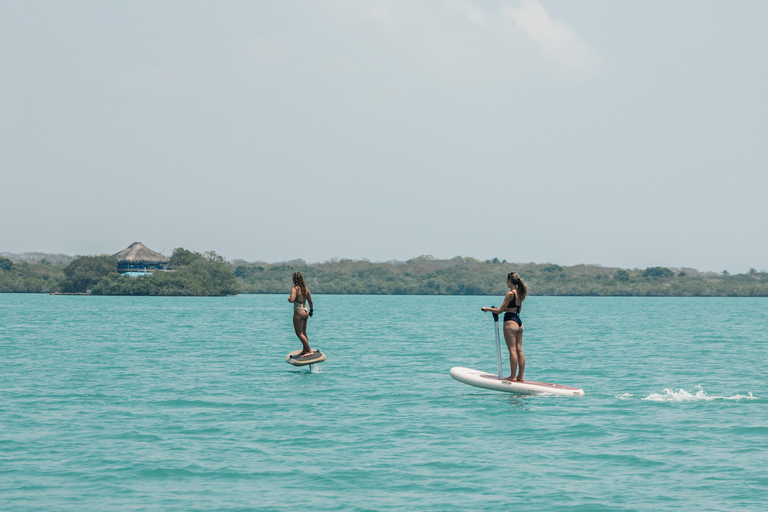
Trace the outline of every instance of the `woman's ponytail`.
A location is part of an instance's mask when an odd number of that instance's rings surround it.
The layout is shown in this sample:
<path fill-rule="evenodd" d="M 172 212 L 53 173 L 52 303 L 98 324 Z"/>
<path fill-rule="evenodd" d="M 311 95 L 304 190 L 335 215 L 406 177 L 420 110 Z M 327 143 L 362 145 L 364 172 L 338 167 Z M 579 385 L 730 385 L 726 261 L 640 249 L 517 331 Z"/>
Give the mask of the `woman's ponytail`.
<path fill-rule="evenodd" d="M 302 274 L 299 272 L 295 272 L 293 275 L 293 281 L 294 285 L 298 286 L 306 301 L 307 294 L 308 295 L 306 286 Z"/>
<path fill-rule="evenodd" d="M 510 272 L 506 278 L 513 283 L 517 289 L 520 295 L 520 299 L 523 300 L 526 298 L 528 291 L 527 286 L 517 272 Z"/>

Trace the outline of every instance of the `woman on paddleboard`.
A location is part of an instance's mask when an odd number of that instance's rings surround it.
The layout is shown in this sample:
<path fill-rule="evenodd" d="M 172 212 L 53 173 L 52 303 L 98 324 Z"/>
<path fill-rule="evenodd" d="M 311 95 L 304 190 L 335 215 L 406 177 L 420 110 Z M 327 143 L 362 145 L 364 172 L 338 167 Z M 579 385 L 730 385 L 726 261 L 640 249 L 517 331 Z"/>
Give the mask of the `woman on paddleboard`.
<path fill-rule="evenodd" d="M 306 331 L 308 318 L 313 315 L 313 304 L 310 291 L 306 286 L 302 274 L 296 271 L 293 275 L 293 284 L 288 301 L 293 304 L 294 308 L 293 321 L 295 332 L 302 344 L 303 349 L 296 357 L 300 357 L 312 354 L 313 352 L 308 342 Z"/>
<path fill-rule="evenodd" d="M 510 272 L 507 277 L 507 284 L 510 290 L 505 296 L 503 303 L 499 308 L 487 307 L 480 308 L 482 311 L 498 314 L 504 313 L 503 331 L 505 340 L 510 356 L 511 375 L 506 380 L 523 382 L 525 359 L 522 349 L 523 333 L 523 323 L 519 316 L 522 305 L 527 295 L 527 286 L 516 272 Z"/>

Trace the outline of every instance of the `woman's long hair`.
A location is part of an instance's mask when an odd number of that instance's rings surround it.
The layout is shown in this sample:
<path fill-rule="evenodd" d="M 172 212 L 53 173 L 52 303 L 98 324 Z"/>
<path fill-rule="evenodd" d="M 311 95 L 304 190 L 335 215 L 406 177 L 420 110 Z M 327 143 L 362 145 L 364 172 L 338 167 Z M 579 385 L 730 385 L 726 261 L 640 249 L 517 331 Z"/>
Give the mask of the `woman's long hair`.
<path fill-rule="evenodd" d="M 293 282 L 295 286 L 299 286 L 298 287 L 306 301 L 308 295 L 306 286 L 302 274 L 299 272 L 295 272 L 293 275 Z"/>
<path fill-rule="evenodd" d="M 517 289 L 520 296 L 521 301 L 525 299 L 527 295 L 528 291 L 527 287 L 525 283 L 519 275 L 518 273 L 514 272 L 510 272 L 506 278 L 513 283 Z"/>

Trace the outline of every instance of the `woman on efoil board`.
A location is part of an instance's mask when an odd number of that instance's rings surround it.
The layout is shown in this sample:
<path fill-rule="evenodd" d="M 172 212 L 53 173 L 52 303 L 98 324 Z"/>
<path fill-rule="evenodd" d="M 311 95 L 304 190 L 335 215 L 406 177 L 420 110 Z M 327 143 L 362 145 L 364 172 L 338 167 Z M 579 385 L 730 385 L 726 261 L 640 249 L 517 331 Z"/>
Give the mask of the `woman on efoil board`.
<path fill-rule="evenodd" d="M 288 301 L 293 304 L 294 308 L 293 321 L 295 332 L 302 344 L 302 349 L 300 353 L 291 357 L 301 357 L 313 354 L 314 352 L 310 347 L 306 331 L 308 318 L 313 315 L 313 305 L 311 293 L 305 284 L 303 276 L 300 272 L 293 273 L 293 284 Z"/>
<path fill-rule="evenodd" d="M 524 382 L 525 359 L 522 349 L 523 333 L 524 327 L 519 315 L 523 303 L 528 293 L 527 286 L 516 272 L 510 272 L 507 277 L 507 284 L 510 290 L 505 296 L 503 303 L 499 308 L 487 307 L 480 308 L 482 311 L 498 314 L 504 313 L 503 331 L 505 342 L 508 347 L 511 371 L 511 376 L 503 380 Z"/>

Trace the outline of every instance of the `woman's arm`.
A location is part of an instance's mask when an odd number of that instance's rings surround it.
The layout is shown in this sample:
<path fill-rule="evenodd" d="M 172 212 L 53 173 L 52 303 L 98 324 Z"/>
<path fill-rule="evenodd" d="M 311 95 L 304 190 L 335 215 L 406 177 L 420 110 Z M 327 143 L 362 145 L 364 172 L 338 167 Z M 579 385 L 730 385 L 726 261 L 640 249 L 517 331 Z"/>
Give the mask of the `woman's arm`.
<path fill-rule="evenodd" d="M 307 294 L 306 301 L 308 302 L 310 310 L 309 313 L 310 316 L 312 316 L 313 310 L 313 304 L 311 294 L 311 293 L 308 288 L 307 290 Z"/>
<path fill-rule="evenodd" d="M 499 308 L 486 307 L 480 308 L 484 312 L 489 312 L 493 313 L 498 314 L 504 313 L 507 308 L 509 303 L 514 297 L 514 293 L 510 290 L 505 296 L 504 300 L 502 304 Z"/>
<path fill-rule="evenodd" d="M 296 287 L 292 287 L 290 295 L 288 299 L 289 302 L 292 303 L 296 300 L 297 294 L 297 292 Z"/>

